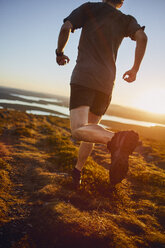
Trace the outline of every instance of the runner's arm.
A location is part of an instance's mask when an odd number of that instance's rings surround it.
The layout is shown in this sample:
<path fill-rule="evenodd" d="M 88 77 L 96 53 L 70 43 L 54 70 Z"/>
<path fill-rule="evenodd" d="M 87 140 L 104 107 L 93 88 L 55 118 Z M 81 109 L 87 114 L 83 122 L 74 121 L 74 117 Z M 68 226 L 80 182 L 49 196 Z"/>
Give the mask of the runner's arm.
<path fill-rule="evenodd" d="M 63 54 L 64 50 L 65 47 L 68 41 L 70 33 L 72 29 L 72 25 L 70 21 L 66 21 L 62 26 L 60 31 L 58 39 L 58 43 L 56 51 L 56 61 L 58 64 L 59 65 L 64 65 L 70 61 L 68 57 L 67 56 Z"/>
<path fill-rule="evenodd" d="M 145 53 L 147 42 L 147 36 L 143 30 L 142 29 L 138 29 L 140 30 L 137 30 L 134 37 L 135 37 L 136 44 L 135 55 L 134 64 L 132 68 L 126 72 L 124 73 L 123 78 L 126 81 L 130 83 L 136 80 L 136 76 L 138 71 L 143 58 Z"/>

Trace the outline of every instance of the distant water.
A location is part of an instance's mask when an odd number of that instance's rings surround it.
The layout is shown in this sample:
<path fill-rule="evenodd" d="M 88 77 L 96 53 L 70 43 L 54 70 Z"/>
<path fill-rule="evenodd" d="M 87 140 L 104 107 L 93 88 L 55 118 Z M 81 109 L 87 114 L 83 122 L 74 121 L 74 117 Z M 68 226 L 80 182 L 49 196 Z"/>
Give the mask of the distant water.
<path fill-rule="evenodd" d="M 0 99 L 0 104 L 2 103 L 13 104 L 17 104 L 27 106 L 43 108 L 44 109 L 43 111 L 46 112 L 45 110 L 46 109 L 48 110 L 47 113 L 51 114 L 53 114 L 49 112 L 49 109 L 50 110 L 58 112 L 65 115 L 69 116 L 69 109 L 66 107 L 53 104 L 44 104 L 33 102 L 31 102 L 33 103 L 24 101 L 16 100 L 12 100 Z M 33 113 L 32 111 L 35 111 L 31 109 L 31 113 Z M 39 112 L 43 112 L 41 111 L 39 111 Z"/>
<path fill-rule="evenodd" d="M 49 98 L 41 97 L 43 98 L 40 97 L 28 96 L 17 94 L 12 94 L 14 93 L 10 94 L 10 95 L 18 97 L 24 99 L 38 101 L 43 100 L 41 101 L 55 102 L 59 102 L 59 103 L 63 101 L 53 98 Z"/>
<path fill-rule="evenodd" d="M 49 98 L 41 97 L 29 96 L 18 94 L 11 94 L 9 95 L 14 96 L 21 100 L 16 100 L 0 99 L 0 108 L 4 108 L 1 105 L 1 103 L 11 104 L 11 108 L 12 108 L 12 104 L 16 104 L 21 105 L 28 106 L 32 107 L 32 109 L 25 111 L 28 113 L 40 115 L 52 115 L 64 118 L 67 118 L 69 115 L 69 109 L 64 106 L 60 106 L 62 105 L 62 100 L 59 100 L 55 98 Z M 102 120 L 106 120 L 113 121 L 126 124 L 130 124 L 148 127 L 158 126 L 165 127 L 165 125 L 156 123 L 140 121 L 124 118 L 119 117 L 110 115 L 104 115 L 102 119 Z M 34 107 L 37 107 L 41 109 L 39 110 L 33 110 L 33 106 Z M 57 112 L 58 113 L 51 113 L 50 110 Z M 38 102 L 43 101 L 46 102 L 43 104 Z M 32 101 L 33 102 L 28 102 L 28 101 Z M 57 103 L 61 105 L 57 105 Z"/>

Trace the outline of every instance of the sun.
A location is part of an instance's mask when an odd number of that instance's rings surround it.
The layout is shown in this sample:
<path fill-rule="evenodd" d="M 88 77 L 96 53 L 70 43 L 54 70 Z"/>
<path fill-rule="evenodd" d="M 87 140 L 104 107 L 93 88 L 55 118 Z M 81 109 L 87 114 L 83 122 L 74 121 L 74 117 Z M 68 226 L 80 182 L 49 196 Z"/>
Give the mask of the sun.
<path fill-rule="evenodd" d="M 149 90 L 145 92 L 144 91 L 136 102 L 136 107 L 140 109 L 145 110 L 145 111 L 157 114 L 165 114 L 165 92 L 164 88 L 163 90 L 154 89 L 156 90 Z"/>

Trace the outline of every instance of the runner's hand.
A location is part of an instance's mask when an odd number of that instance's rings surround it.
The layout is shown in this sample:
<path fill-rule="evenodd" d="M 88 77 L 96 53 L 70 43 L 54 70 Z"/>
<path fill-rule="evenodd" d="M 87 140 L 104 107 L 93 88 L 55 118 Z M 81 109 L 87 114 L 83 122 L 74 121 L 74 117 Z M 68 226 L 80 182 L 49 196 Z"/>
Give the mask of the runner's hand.
<path fill-rule="evenodd" d="M 129 83 L 130 83 L 136 80 L 137 71 L 133 69 L 132 69 L 128 70 L 128 71 L 124 73 L 123 78 L 123 79 Z"/>
<path fill-rule="evenodd" d="M 63 56 L 58 56 L 56 57 L 56 61 L 58 65 L 66 65 L 64 64 L 69 63 L 70 59 L 65 55 L 61 55 Z"/>

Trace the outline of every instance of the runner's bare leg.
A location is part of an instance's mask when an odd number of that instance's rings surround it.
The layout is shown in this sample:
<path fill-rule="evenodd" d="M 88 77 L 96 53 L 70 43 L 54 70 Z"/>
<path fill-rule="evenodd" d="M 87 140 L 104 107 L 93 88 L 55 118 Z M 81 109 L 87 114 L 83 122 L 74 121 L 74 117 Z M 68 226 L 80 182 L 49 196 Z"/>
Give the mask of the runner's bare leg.
<path fill-rule="evenodd" d="M 70 112 L 70 116 L 71 128 L 72 136 L 78 140 L 93 143 L 98 143 L 107 144 L 108 141 L 111 140 L 114 135 L 114 133 L 107 130 L 97 124 L 89 124 L 88 121 L 89 106 L 82 106 L 75 109 L 72 109 Z"/>
<path fill-rule="evenodd" d="M 81 171 L 89 155 L 90 155 L 93 148 L 94 143 L 85 142 L 81 142 L 79 150 L 78 159 L 75 167 L 80 171 Z M 101 118 L 101 116 L 98 116 L 90 112 L 89 111 L 88 118 L 88 123 L 97 124 L 100 122 Z"/>

